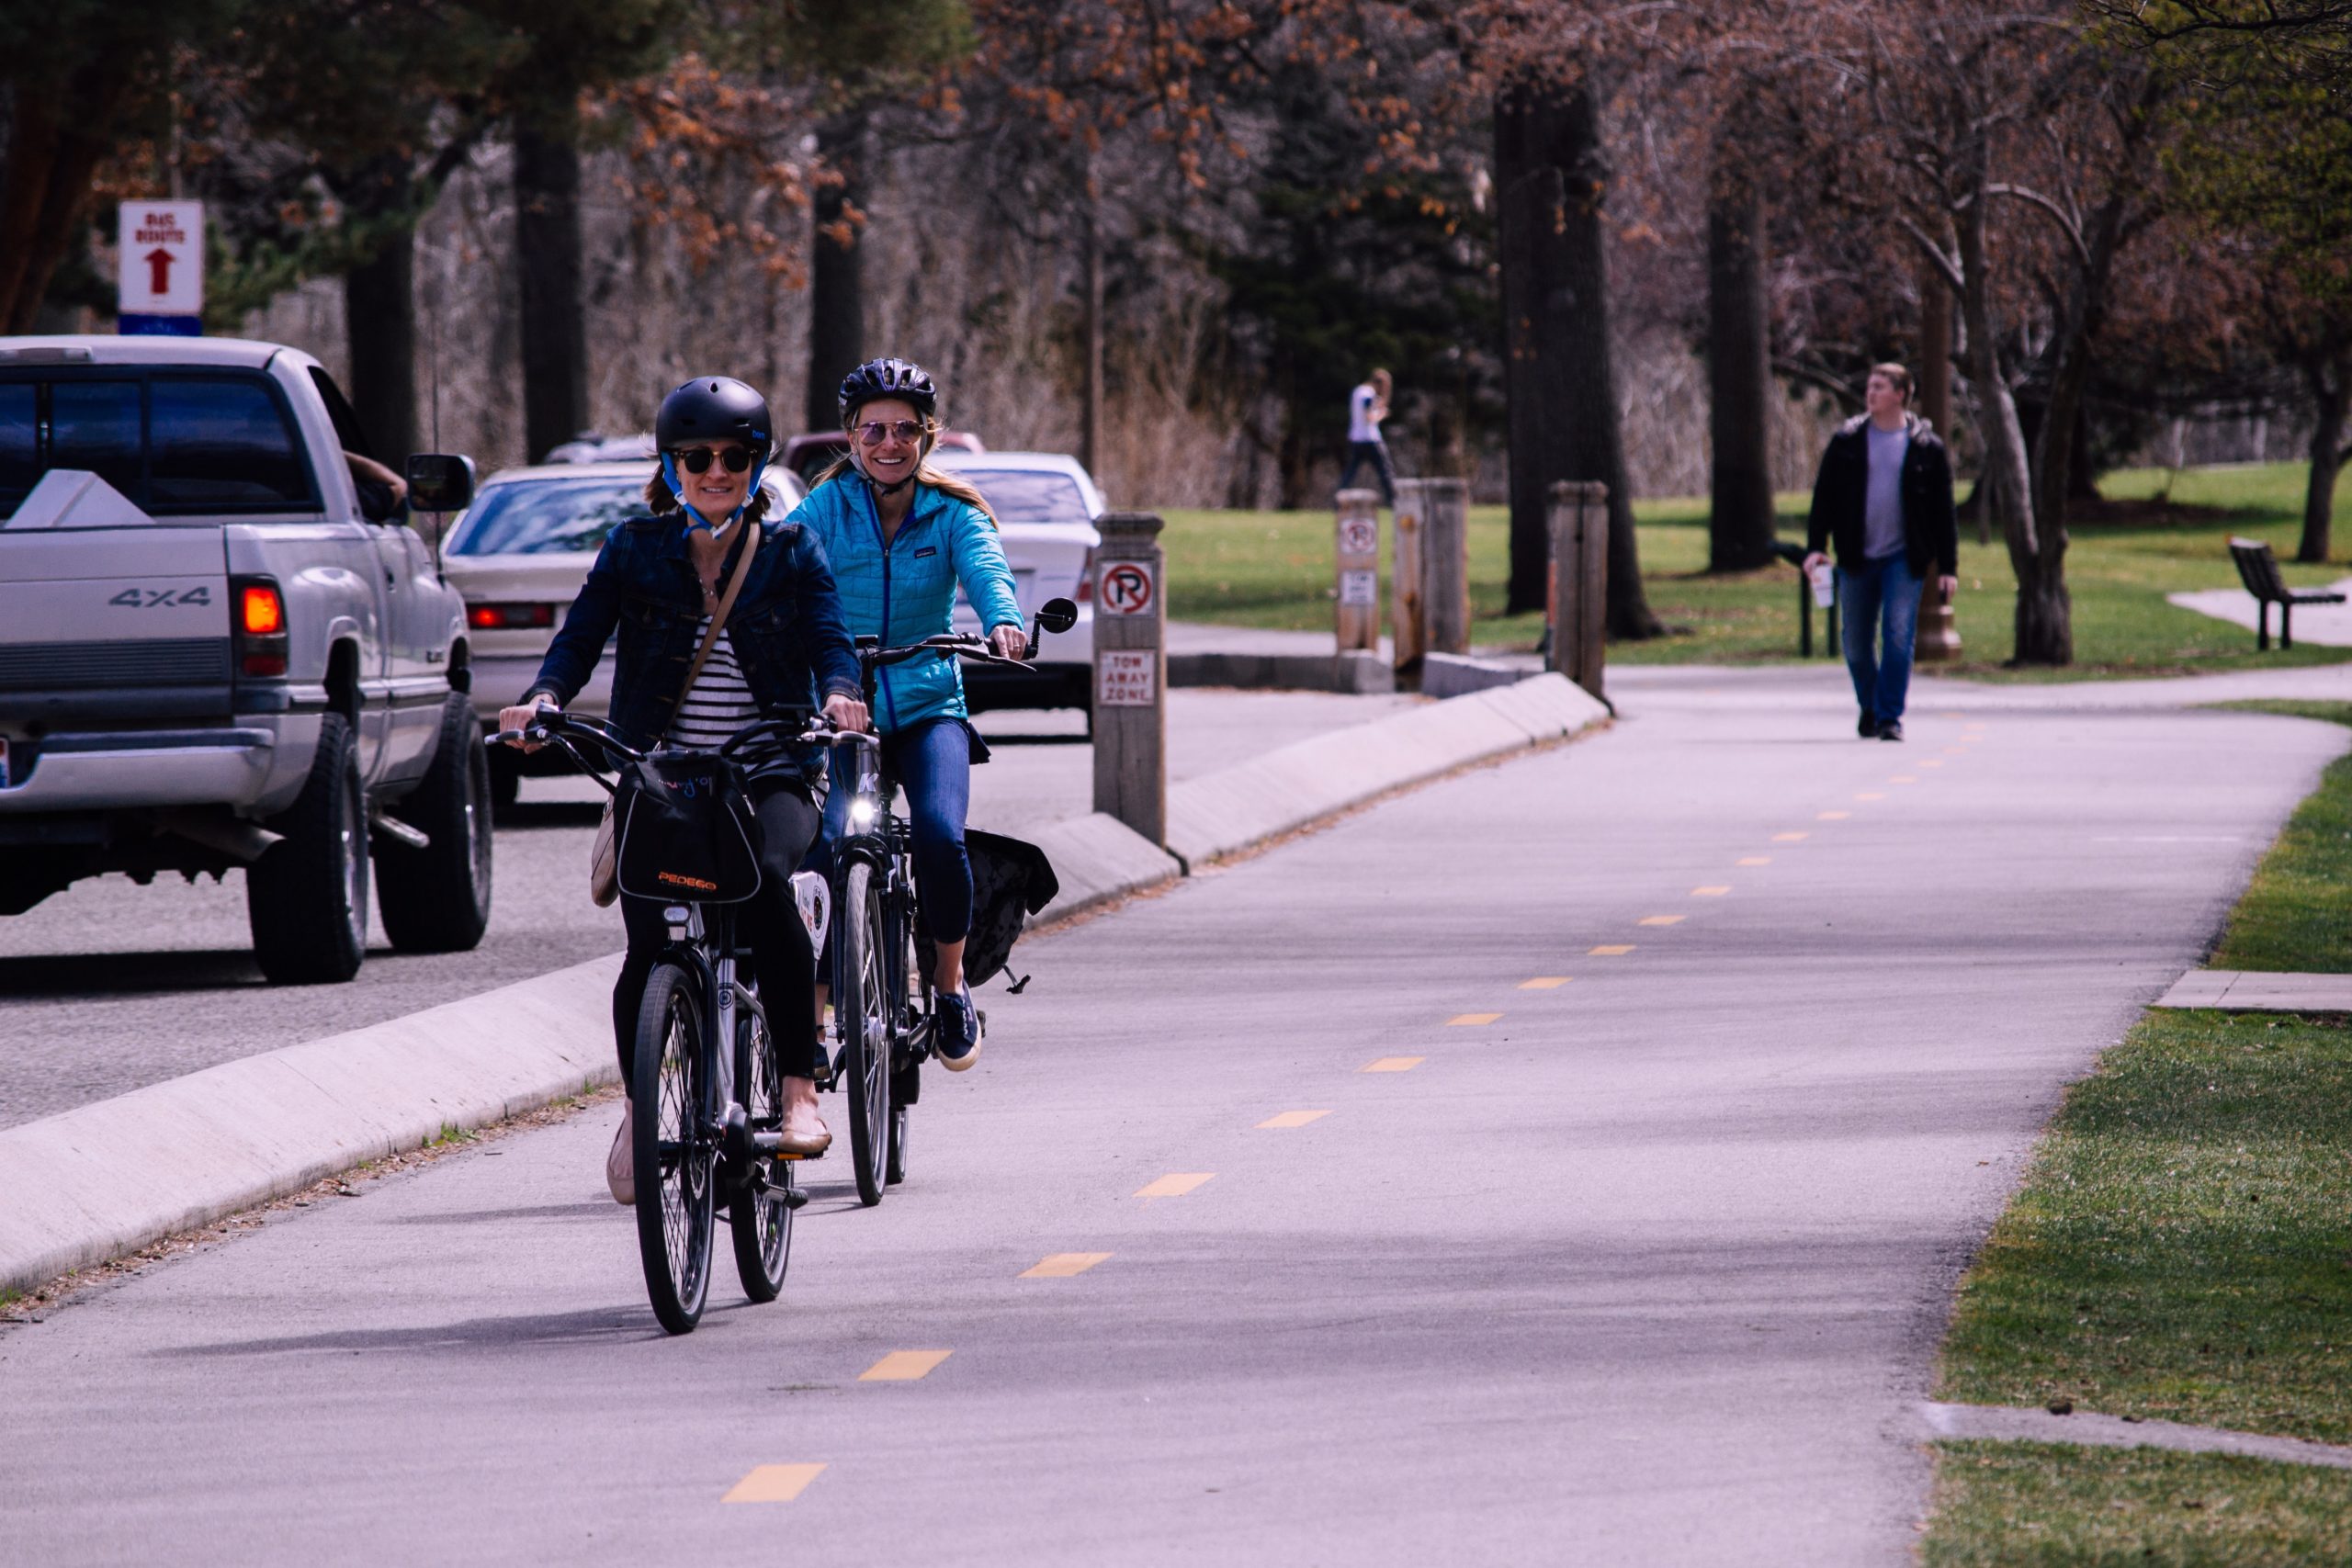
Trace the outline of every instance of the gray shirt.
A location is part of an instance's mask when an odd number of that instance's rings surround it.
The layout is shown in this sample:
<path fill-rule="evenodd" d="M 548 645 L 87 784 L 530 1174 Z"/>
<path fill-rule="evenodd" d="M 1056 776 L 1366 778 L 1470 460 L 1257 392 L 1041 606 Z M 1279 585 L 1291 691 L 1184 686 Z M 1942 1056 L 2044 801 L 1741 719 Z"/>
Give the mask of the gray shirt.
<path fill-rule="evenodd" d="M 1902 554 L 1905 547 L 1901 493 L 1901 475 L 1908 446 L 1907 427 L 1883 432 L 1873 423 L 1866 426 L 1868 463 L 1864 552 L 1866 558 L 1874 560 Z"/>

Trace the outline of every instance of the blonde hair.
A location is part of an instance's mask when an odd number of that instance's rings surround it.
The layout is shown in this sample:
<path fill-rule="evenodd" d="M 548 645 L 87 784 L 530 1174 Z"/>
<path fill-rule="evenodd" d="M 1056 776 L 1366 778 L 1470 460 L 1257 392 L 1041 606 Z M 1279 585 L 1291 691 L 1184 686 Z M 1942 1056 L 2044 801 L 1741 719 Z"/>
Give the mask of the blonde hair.
<path fill-rule="evenodd" d="M 969 482 L 927 461 L 941 427 L 935 419 L 925 418 L 922 444 L 914 479 L 975 508 L 999 531 L 1001 526 L 982 493 Z M 853 452 L 846 450 L 823 469 L 809 488 L 813 491 L 847 473 L 864 474 L 854 465 Z M 854 426 L 844 425 L 854 444 L 855 440 Z"/>
<path fill-rule="evenodd" d="M 654 515 L 661 516 L 682 511 L 683 505 L 670 487 L 662 469 L 658 466 L 646 486 L 644 495 L 649 507 Z M 755 486 L 746 502 L 741 514 L 745 521 L 756 524 L 763 518 L 769 502 L 769 493 L 763 486 Z"/>

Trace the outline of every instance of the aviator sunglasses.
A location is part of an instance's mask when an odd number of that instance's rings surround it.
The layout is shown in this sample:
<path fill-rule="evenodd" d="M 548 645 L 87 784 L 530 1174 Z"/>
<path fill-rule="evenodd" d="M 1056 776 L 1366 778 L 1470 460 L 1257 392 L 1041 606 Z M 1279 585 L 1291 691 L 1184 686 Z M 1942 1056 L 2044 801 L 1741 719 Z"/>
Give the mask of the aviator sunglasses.
<path fill-rule="evenodd" d="M 753 455 L 747 447 L 736 446 L 720 451 L 708 447 L 698 446 L 674 450 L 672 455 L 688 473 L 698 475 L 707 472 L 715 459 L 722 461 L 728 472 L 737 475 L 745 472 L 753 462 Z"/>
<path fill-rule="evenodd" d="M 912 420 L 901 419 L 891 423 L 874 420 L 854 427 L 863 445 L 869 446 L 877 446 L 888 436 L 894 436 L 901 442 L 913 442 L 925 433 L 925 425 Z"/>

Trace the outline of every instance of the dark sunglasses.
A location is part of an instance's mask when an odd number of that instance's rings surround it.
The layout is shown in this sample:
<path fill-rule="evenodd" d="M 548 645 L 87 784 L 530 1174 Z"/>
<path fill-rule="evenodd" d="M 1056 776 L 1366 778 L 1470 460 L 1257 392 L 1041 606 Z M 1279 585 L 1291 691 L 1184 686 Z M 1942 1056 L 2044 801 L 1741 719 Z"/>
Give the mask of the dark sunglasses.
<path fill-rule="evenodd" d="M 713 448 L 697 446 L 675 450 L 672 455 L 688 473 L 701 475 L 709 469 L 714 459 L 722 460 L 728 472 L 737 474 L 744 473 L 752 464 L 754 454 L 746 447 L 736 446 L 720 451 Z"/>
<path fill-rule="evenodd" d="M 888 435 L 895 435 L 900 442 L 913 442 L 925 433 L 925 426 L 916 421 L 901 419 L 894 423 L 874 421 L 856 425 L 855 430 L 863 445 L 869 446 L 877 446 Z"/>

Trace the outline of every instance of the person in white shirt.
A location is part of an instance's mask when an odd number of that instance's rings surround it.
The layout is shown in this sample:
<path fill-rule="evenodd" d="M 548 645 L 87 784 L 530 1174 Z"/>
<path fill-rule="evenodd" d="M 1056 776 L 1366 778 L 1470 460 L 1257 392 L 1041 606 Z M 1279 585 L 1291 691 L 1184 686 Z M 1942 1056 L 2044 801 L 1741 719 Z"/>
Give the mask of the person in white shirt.
<path fill-rule="evenodd" d="M 1388 412 L 1393 382 L 1385 368 L 1374 368 L 1366 380 L 1352 389 L 1350 400 L 1349 452 L 1338 487 L 1341 491 L 1349 489 L 1361 467 L 1367 461 L 1374 467 L 1386 507 L 1394 508 L 1396 498 L 1394 468 L 1379 426 Z"/>

